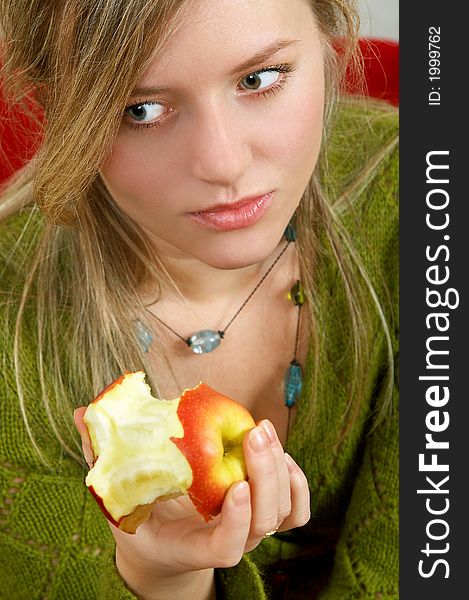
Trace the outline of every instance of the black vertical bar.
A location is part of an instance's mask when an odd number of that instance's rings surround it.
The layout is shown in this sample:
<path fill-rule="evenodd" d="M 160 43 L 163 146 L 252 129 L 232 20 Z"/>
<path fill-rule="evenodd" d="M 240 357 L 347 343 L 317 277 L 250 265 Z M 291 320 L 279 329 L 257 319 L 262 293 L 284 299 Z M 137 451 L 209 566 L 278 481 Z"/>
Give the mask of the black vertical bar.
<path fill-rule="evenodd" d="M 466 46 L 467 27 L 462 13 L 454 3 L 428 0 L 421 3 L 401 3 L 400 28 L 401 63 L 400 67 L 401 183 L 401 477 L 400 540 L 401 599 L 449 600 L 468 597 L 469 487 L 469 399 L 467 378 L 469 374 L 467 308 L 469 269 L 469 195 L 465 179 L 469 173 L 468 131 Z"/>

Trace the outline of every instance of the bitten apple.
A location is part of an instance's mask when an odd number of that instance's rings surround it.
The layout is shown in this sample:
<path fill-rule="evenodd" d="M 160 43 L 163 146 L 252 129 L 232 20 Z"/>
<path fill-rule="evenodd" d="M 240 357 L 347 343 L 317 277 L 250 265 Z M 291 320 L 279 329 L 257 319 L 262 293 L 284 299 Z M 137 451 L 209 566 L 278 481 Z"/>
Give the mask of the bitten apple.
<path fill-rule="evenodd" d="M 251 415 L 243 406 L 201 382 L 192 389 L 186 389 L 179 398 L 167 401 L 154 398 L 142 372 L 127 373 L 106 387 L 87 408 L 83 420 L 88 430 L 95 461 L 86 478 L 86 483 L 109 520 L 122 530 L 133 533 L 140 524 L 149 518 L 154 502 L 188 494 L 198 512 L 208 521 L 220 512 L 227 490 L 233 482 L 247 478 L 242 446 L 244 435 L 256 425 Z"/>

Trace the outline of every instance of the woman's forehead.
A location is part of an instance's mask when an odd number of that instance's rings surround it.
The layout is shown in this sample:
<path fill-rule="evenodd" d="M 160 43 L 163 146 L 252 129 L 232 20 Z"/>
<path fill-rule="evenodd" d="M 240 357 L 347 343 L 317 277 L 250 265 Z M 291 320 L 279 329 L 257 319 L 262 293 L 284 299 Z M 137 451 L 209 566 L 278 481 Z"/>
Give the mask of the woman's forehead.
<path fill-rule="evenodd" d="M 141 89 L 150 86 L 161 91 L 188 75 L 195 78 L 197 71 L 206 67 L 228 74 L 236 75 L 235 71 L 246 71 L 254 62 L 261 63 L 286 47 L 297 46 L 315 34 L 315 23 L 309 2 L 304 0 L 203 0 L 195 3 L 195 10 L 186 11 L 177 30 L 168 41 L 164 49 L 154 56 L 149 66 L 144 73 L 137 87 Z"/>

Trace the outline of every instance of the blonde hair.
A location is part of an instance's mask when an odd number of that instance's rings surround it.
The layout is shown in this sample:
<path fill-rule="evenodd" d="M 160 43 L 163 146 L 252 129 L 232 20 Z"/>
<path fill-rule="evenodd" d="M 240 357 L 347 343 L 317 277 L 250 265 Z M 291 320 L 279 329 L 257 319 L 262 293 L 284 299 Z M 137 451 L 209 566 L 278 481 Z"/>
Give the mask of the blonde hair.
<path fill-rule="evenodd" d="M 27 412 L 24 391 L 28 381 L 21 360 L 25 323 L 31 310 L 36 317 L 37 360 L 44 407 L 59 443 L 72 458 L 82 461 L 77 438 L 70 416 L 74 408 L 85 403 L 123 371 L 145 368 L 145 357 L 135 337 L 133 314 L 142 308 L 139 290 L 150 281 L 159 288 L 172 282 L 140 228 L 117 207 L 97 173 L 113 143 L 127 98 L 154 55 L 162 49 L 182 20 L 187 3 L 180 0 L 78 0 L 59 2 L 39 0 L 0 1 L 0 31 L 4 40 L 3 87 L 17 99 L 33 90 L 45 116 L 44 139 L 36 157 L 11 182 L 5 190 L 0 205 L 0 220 L 33 202 L 46 217 L 46 223 L 30 217 L 28 225 L 34 232 L 31 252 L 24 251 L 28 272 L 14 311 L 14 357 L 17 392 L 24 421 L 33 445 L 47 463 Z M 333 206 L 322 189 L 320 173 L 326 159 L 323 151 L 295 215 L 301 271 L 311 316 L 315 372 L 320 372 L 320 307 L 315 304 L 315 282 L 305 275 L 317 271 L 320 235 L 324 234 L 328 252 L 338 265 L 349 308 L 350 335 L 353 342 L 352 372 L 362 375 L 366 370 L 371 326 L 367 301 L 371 293 L 387 331 L 383 313 L 364 268 Z M 325 41 L 326 83 L 326 129 L 336 101 L 338 86 L 346 65 L 357 59 L 358 18 L 353 2 L 338 0 L 311 0 L 311 5 Z M 360 408 L 365 377 L 353 378 L 349 391 L 349 409 L 344 419 L 343 437 L 351 428 Z M 333 48 L 332 39 L 342 39 L 342 61 Z M 82 390 L 82 398 L 70 397 L 69 389 Z M 382 406 L 385 411 L 390 395 L 390 382 Z M 392 383 L 392 352 L 388 380 Z M 311 402 L 316 407 L 314 385 Z"/>

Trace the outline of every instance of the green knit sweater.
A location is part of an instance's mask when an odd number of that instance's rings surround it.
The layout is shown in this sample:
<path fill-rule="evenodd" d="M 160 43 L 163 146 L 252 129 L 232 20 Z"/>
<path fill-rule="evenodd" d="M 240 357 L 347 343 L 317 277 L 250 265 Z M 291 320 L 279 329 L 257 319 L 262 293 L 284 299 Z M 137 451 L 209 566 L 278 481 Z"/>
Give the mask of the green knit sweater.
<path fill-rule="evenodd" d="M 354 427 L 343 445 L 336 445 L 347 401 L 347 385 L 352 375 L 343 372 L 341 359 L 350 347 L 343 328 L 345 306 L 343 295 L 337 292 L 337 268 L 327 263 L 319 275 L 318 301 L 327 308 L 322 318 L 322 366 L 318 382 L 318 410 L 314 425 L 308 399 L 312 382 L 310 357 L 297 413 L 286 448 L 306 473 L 311 491 L 311 521 L 304 527 L 275 535 L 264 541 L 235 567 L 216 570 L 217 597 L 229 600 L 261 600 L 270 597 L 270 589 L 279 586 L 283 576 L 278 568 L 290 574 L 290 599 L 319 597 L 323 600 L 385 599 L 398 598 L 398 439 L 397 384 L 388 417 L 373 429 L 376 397 L 386 370 L 386 342 L 378 318 L 366 382 L 367 395 Z M 40 432 L 42 446 L 47 443 L 56 459 L 52 471 L 41 464 L 31 446 L 17 402 L 11 354 L 12 331 L 6 331 L 0 346 L 0 596 L 4 600 L 49 600 L 136 599 L 115 570 L 113 538 L 103 515 L 84 484 L 85 469 L 61 452 L 42 407 L 36 402 L 39 386 L 34 344 L 24 350 L 23 360 L 29 381 L 26 397 L 35 430 Z M 342 218 L 362 257 L 388 321 L 394 353 L 397 357 L 398 237 L 397 173 L 398 168 L 396 111 L 372 106 L 365 111 L 355 107 L 342 109 L 329 140 L 328 161 L 333 180 L 329 177 L 326 184 L 334 195 L 353 188 L 354 203 L 343 207 Z M 10 266 L 5 257 L 16 255 L 13 246 L 27 217 L 28 210 L 0 224 L 0 324 L 4 313 Z M 311 586 L 300 592 L 302 581 Z"/>

